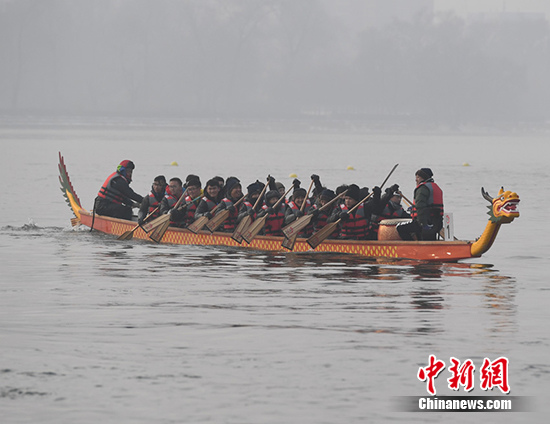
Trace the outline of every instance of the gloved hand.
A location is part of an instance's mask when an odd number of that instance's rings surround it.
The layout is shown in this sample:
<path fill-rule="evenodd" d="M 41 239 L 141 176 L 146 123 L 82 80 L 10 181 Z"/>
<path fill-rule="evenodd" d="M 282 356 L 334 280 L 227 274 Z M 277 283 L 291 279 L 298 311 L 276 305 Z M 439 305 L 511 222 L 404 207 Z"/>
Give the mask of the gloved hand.
<path fill-rule="evenodd" d="M 372 192 L 375 194 L 373 195 L 379 197 L 381 193 L 381 191 L 380 187 L 376 186 L 372 189 Z"/>
<path fill-rule="evenodd" d="M 390 188 L 392 192 L 396 192 L 399 191 L 399 185 L 397 184 L 395 184 L 390 187 Z"/>
<path fill-rule="evenodd" d="M 140 227 L 144 222 L 144 219 L 142 218 L 138 218 L 138 221 L 137 222 Z"/>
<path fill-rule="evenodd" d="M 255 210 L 252 208 L 250 208 L 247 213 L 248 213 L 248 215 L 252 217 L 255 213 Z"/>
<path fill-rule="evenodd" d="M 313 217 L 317 217 L 319 215 L 320 211 L 321 210 L 314 208 L 316 209 L 311 209 L 308 213 L 308 215 L 312 215 Z"/>
<path fill-rule="evenodd" d="M 303 216 L 304 216 L 304 214 L 301 210 L 297 210 L 295 214 L 297 218 L 299 218 Z"/>
<path fill-rule="evenodd" d="M 319 183 L 320 179 L 320 177 L 318 175 L 314 174 L 311 175 L 311 180 L 312 180 L 317 183 Z"/>
<path fill-rule="evenodd" d="M 294 188 L 299 188 L 301 184 L 301 183 L 297 178 L 293 180 L 292 184 Z"/>
<path fill-rule="evenodd" d="M 267 180 L 268 184 L 272 184 L 275 183 L 275 178 L 270 175 L 268 175 Z"/>
<path fill-rule="evenodd" d="M 236 209 L 237 208 L 233 205 L 231 205 L 226 208 L 230 213 L 234 213 Z"/>
<path fill-rule="evenodd" d="M 341 212 L 340 213 L 339 218 L 344 221 L 349 219 L 349 213 L 347 211 L 343 211 Z"/>
<path fill-rule="evenodd" d="M 276 213 L 275 212 L 274 208 L 272 207 L 267 207 L 266 212 L 269 215 Z"/>
<path fill-rule="evenodd" d="M 207 212 L 204 216 L 205 216 L 209 219 L 212 219 L 213 216 L 211 212 Z"/>

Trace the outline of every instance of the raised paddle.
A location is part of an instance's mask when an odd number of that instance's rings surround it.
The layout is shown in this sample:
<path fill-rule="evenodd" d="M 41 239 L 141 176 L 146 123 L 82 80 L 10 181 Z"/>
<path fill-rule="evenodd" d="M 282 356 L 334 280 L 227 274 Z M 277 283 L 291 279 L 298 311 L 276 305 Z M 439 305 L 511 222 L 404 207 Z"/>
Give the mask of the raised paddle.
<path fill-rule="evenodd" d="M 292 251 L 294 247 L 298 233 L 299 232 L 295 232 L 294 235 L 285 238 L 282 243 L 281 246 L 287 249 Z M 310 184 L 304 200 L 300 208 L 300 212 L 303 214 L 312 187 L 314 183 L 313 179 Z"/>
<path fill-rule="evenodd" d="M 228 209 L 224 209 L 224 210 L 215 214 L 215 216 L 206 223 L 206 228 L 212 233 L 223 223 L 224 223 L 229 216 L 230 212 Z M 244 194 L 238 201 L 233 204 L 234 208 L 240 205 L 245 198 Z"/>
<path fill-rule="evenodd" d="M 285 237 L 289 238 L 300 231 L 304 228 L 310 223 L 314 216 L 310 214 L 305 216 L 304 216 L 295 221 L 288 225 L 282 230 L 285 236 Z M 319 212 L 323 211 L 333 204 L 347 193 L 347 189 L 341 193 L 334 198 L 318 209 Z"/>
<path fill-rule="evenodd" d="M 125 232 L 116 239 L 121 240 L 129 240 L 133 238 L 133 235 L 136 230 L 142 225 L 138 224 L 131 230 L 129 230 Z M 151 212 L 144 218 L 143 222 L 147 221 L 150 217 L 158 211 L 160 207 L 160 205 L 159 205 Z"/>
<path fill-rule="evenodd" d="M 208 217 L 203 215 L 195 220 L 194 222 L 187 227 L 187 229 L 196 234 L 206 225 L 209 220 L 209 218 Z M 221 202 L 220 202 L 210 211 L 208 212 L 213 213 L 218 209 L 218 208 L 221 204 Z"/>
<path fill-rule="evenodd" d="M 251 242 L 256 236 L 264 227 L 268 216 L 267 212 L 266 214 L 261 217 L 257 219 L 243 232 L 242 236 L 245 241 L 250 244 Z M 289 192 L 295 187 L 291 186 L 284 195 L 280 197 L 278 201 L 271 208 L 275 209 L 279 206 L 282 201 L 284 201 Z"/>
<path fill-rule="evenodd" d="M 307 243 L 314 249 L 333 233 L 336 229 L 341 219 L 340 217 L 337 221 L 328 224 L 319 231 L 309 238 L 307 239 Z M 374 194 L 371 192 L 370 194 L 356 204 L 348 213 L 354 212 L 359 206 L 370 198 Z M 397 163 L 392 169 L 386 178 L 380 186 L 381 190 L 385 184 L 397 167 L 398 165 Z"/>
<path fill-rule="evenodd" d="M 241 245 L 243 239 L 242 234 L 247 229 L 250 224 L 252 220 L 251 216 L 247 214 L 247 215 L 243 217 L 237 226 L 231 237 L 235 241 Z M 256 210 L 258 206 L 260 201 L 262 201 L 263 196 L 267 188 L 268 184 L 266 184 L 263 188 L 252 208 L 252 210 Z"/>

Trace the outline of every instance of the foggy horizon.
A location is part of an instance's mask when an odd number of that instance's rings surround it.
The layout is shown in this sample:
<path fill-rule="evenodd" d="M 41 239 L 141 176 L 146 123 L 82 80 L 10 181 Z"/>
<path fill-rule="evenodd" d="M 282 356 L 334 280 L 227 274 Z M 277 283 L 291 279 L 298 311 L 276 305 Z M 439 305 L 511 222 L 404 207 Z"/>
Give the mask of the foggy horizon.
<path fill-rule="evenodd" d="M 0 115 L 70 115 L 187 118 L 269 118 L 294 119 L 314 116 L 382 122 L 424 122 L 456 125 L 514 123 L 546 123 L 550 116 L 550 30 L 547 19 L 510 15 L 505 19 L 465 20 L 450 13 L 434 15 L 431 1 L 419 0 L 405 3 L 399 0 L 383 3 L 375 0 L 360 3 L 352 0 L 340 3 L 340 8 L 330 1 L 314 0 L 292 1 L 218 0 L 201 1 L 97 0 L 93 2 L 58 0 L 0 1 Z M 393 16 L 392 8 L 400 8 Z"/>

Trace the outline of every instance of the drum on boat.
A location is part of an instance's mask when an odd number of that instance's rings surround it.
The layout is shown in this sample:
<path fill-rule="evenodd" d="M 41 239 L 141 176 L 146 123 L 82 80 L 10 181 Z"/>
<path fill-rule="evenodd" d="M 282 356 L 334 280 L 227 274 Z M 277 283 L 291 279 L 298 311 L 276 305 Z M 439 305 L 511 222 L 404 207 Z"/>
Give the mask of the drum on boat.
<path fill-rule="evenodd" d="M 378 236 L 378 240 L 402 240 L 398 233 L 396 228 L 398 224 L 405 223 L 409 223 L 413 220 L 409 218 L 397 218 L 395 219 L 389 219 L 383 220 L 379 222 Z"/>

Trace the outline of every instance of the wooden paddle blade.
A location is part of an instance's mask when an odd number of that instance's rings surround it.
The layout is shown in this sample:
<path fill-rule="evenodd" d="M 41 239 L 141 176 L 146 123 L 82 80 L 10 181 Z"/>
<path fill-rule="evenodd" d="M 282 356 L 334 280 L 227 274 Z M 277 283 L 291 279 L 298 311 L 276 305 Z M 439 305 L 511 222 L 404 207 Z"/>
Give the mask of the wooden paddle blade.
<path fill-rule="evenodd" d="M 223 210 L 215 215 L 212 219 L 210 219 L 206 225 L 207 229 L 211 232 L 213 233 L 223 222 L 225 222 L 228 217 L 230 213 L 229 210 Z"/>
<path fill-rule="evenodd" d="M 296 234 L 288 238 L 285 238 L 282 243 L 281 246 L 291 251 L 293 250 L 297 237 L 297 232 Z"/>
<path fill-rule="evenodd" d="M 252 218 L 248 215 L 242 218 L 242 219 L 237 226 L 232 235 L 231 238 L 238 243 L 241 244 L 243 239 L 242 234 L 248 227 Z"/>
<path fill-rule="evenodd" d="M 133 238 L 133 234 L 135 230 L 135 228 L 132 230 L 130 230 L 125 232 L 118 237 L 117 240 L 129 240 Z"/>
<path fill-rule="evenodd" d="M 145 223 L 142 227 L 143 230 L 147 233 L 156 229 L 165 224 L 166 221 L 170 222 L 170 214 L 164 214 L 159 217 L 155 219 L 148 223 Z"/>
<path fill-rule="evenodd" d="M 187 229 L 196 234 L 204 227 L 209 220 L 209 218 L 205 216 L 200 216 L 202 217 L 197 218 L 194 222 L 187 227 Z"/>
<path fill-rule="evenodd" d="M 336 229 L 338 225 L 339 220 L 328 224 L 309 238 L 307 239 L 307 243 L 314 249 L 332 234 Z"/>
<path fill-rule="evenodd" d="M 283 233 L 284 233 L 285 237 L 289 238 L 298 233 L 310 223 L 314 215 L 307 215 L 299 218 L 293 222 L 282 229 Z"/>
<path fill-rule="evenodd" d="M 170 224 L 170 221 L 168 220 L 161 226 L 154 230 L 152 234 L 149 235 L 150 238 L 157 243 L 160 243 L 162 239 Z"/>
<path fill-rule="evenodd" d="M 248 226 L 248 227 L 242 234 L 243 239 L 248 243 L 250 244 L 251 242 L 256 236 L 264 227 L 267 218 L 266 214 L 258 219 Z"/>

